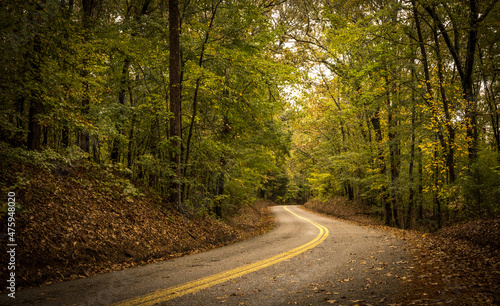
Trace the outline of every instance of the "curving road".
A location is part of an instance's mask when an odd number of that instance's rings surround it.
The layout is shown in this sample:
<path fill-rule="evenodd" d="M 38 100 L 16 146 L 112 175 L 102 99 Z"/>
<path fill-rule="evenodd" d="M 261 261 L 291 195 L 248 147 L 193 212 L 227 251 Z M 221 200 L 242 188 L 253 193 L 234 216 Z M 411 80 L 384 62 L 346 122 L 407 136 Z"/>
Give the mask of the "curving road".
<path fill-rule="evenodd" d="M 15 303 L 4 295 L 0 297 L 0 304 L 11 305 L 220 305 L 312 305 L 331 304 L 335 305 L 390 304 L 401 290 L 408 267 L 404 243 L 388 233 L 321 216 L 307 211 L 298 206 L 277 206 L 272 208 L 278 224 L 275 229 L 264 235 L 225 247 L 168 261 L 111 273 L 17 292 Z"/>

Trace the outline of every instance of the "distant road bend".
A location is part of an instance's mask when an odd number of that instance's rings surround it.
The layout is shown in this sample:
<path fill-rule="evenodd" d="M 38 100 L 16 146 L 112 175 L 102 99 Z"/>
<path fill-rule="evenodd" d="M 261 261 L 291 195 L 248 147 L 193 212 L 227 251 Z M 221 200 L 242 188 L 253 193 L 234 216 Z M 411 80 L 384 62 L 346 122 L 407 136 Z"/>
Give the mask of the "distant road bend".
<path fill-rule="evenodd" d="M 320 216 L 305 210 L 299 206 L 276 206 L 271 208 L 277 220 L 277 227 L 267 234 L 228 246 L 168 261 L 130 269 L 18 292 L 14 305 L 210 305 L 313 305 L 322 304 L 389 303 L 398 292 L 407 269 L 407 255 L 402 241 L 387 233 Z M 12 300 L 4 295 L 0 297 L 0 304 L 12 305 Z"/>

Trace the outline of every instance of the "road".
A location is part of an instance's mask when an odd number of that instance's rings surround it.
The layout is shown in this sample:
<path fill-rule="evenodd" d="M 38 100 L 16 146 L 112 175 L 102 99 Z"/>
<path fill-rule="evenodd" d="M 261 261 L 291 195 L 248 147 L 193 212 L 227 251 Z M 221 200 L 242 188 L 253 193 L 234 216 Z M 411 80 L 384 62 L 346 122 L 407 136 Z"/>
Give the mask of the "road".
<path fill-rule="evenodd" d="M 0 297 L 0 304 L 6 305 L 217 305 L 319 305 L 390 304 L 399 292 L 408 271 L 408 257 L 404 242 L 385 232 L 318 215 L 307 211 L 299 206 L 276 206 L 271 209 L 277 220 L 277 227 L 266 234 L 238 243 L 209 251 L 154 264 L 17 292 L 15 302 L 4 295 Z"/>

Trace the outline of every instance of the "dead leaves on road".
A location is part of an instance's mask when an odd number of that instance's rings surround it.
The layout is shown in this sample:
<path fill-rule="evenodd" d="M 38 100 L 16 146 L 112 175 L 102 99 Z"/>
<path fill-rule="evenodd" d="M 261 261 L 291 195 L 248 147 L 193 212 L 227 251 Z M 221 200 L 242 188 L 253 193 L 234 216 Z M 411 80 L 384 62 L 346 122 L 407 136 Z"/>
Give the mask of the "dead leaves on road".
<path fill-rule="evenodd" d="M 305 205 L 310 209 L 353 221 L 361 225 L 369 226 L 390 232 L 407 241 L 413 258 L 411 264 L 403 263 L 412 271 L 408 277 L 400 277 L 406 285 L 406 291 L 399 299 L 401 305 L 427 305 L 432 303 L 474 305 L 500 305 L 500 219 L 479 220 L 443 228 L 435 234 L 424 234 L 420 232 L 403 230 L 377 225 L 370 218 L 358 218 L 355 210 L 360 208 L 350 207 L 338 198 L 324 204 L 318 201 L 310 201 Z M 373 269 L 383 270 L 383 265 Z M 389 272 L 390 277 L 399 277 Z"/>

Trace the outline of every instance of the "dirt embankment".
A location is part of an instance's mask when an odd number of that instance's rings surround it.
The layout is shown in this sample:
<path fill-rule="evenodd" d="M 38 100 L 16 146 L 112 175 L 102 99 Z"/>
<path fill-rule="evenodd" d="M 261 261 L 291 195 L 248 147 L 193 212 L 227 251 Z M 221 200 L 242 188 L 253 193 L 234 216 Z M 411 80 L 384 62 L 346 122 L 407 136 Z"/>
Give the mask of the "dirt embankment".
<path fill-rule="evenodd" d="M 369 208 L 360 204 L 339 197 L 323 202 L 315 200 L 309 202 L 304 205 L 308 209 L 346 220 L 388 231 L 407 241 L 413 259 L 411 263 L 412 276 L 406 279 L 406 289 L 399 299 L 402 305 L 422 305 L 439 304 L 462 305 L 500 305 L 500 246 L 498 238 L 500 234 L 500 219 L 479 220 L 447 227 L 433 233 L 429 233 L 391 228 L 383 225 L 380 219 L 371 217 Z"/>
<path fill-rule="evenodd" d="M 365 225 L 382 225 L 383 221 L 374 214 L 371 207 L 358 202 L 350 201 L 346 198 L 342 197 L 334 197 L 324 201 L 317 200 L 315 199 L 311 200 L 304 204 L 304 207 L 310 210 L 336 217 L 344 220 L 353 221 Z"/>
<path fill-rule="evenodd" d="M 269 202 L 258 202 L 252 207 L 244 207 L 234 216 L 222 221 L 210 216 L 199 216 L 185 217 L 146 189 L 132 184 L 130 180 L 113 171 L 107 171 L 94 164 L 83 164 L 70 168 L 47 171 L 33 166 L 15 163 L 10 165 L 4 164 L 0 169 L 3 176 L 3 186 L 15 186 L 8 191 L 14 191 L 19 205 L 16 209 L 16 283 L 19 289 L 65 280 L 79 278 L 181 256 L 210 249 L 245 239 L 270 229 L 274 224 L 268 209 Z M 0 233 L 6 233 L 6 216 L 2 213 Z M 8 259 L 6 252 L 1 252 L 0 261 L 6 263 Z M 6 269 L 2 269 L 0 279 L 7 279 Z M 5 246 L 7 236 L 3 234 L 1 243 Z M 19 170 L 14 173 L 10 169 Z"/>

